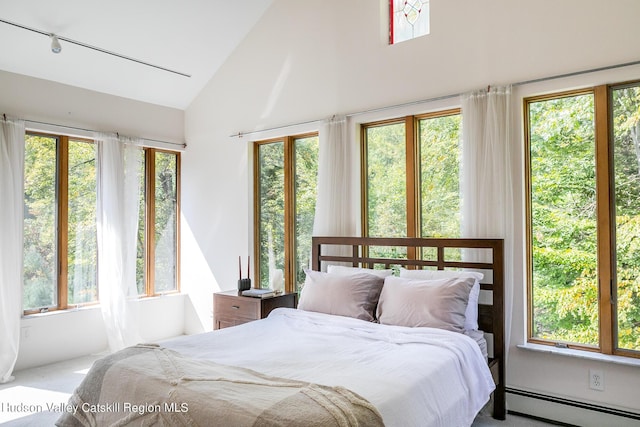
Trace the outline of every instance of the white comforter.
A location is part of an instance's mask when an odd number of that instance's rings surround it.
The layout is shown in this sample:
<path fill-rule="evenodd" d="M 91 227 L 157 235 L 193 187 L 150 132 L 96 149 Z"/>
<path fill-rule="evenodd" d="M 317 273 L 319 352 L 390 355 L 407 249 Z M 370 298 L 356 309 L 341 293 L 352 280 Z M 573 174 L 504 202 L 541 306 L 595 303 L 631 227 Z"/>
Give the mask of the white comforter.
<path fill-rule="evenodd" d="M 375 405 L 381 414 L 386 426 L 444 426 L 469 426 L 478 412 L 486 403 L 495 386 L 485 360 L 476 341 L 462 334 L 431 328 L 410 328 L 381 325 L 350 318 L 292 309 L 280 308 L 272 312 L 268 318 L 235 327 L 207 333 L 182 337 L 163 342 L 163 346 L 192 357 L 210 359 L 223 364 L 247 367 L 265 374 L 331 386 L 343 386 L 360 395 Z"/>

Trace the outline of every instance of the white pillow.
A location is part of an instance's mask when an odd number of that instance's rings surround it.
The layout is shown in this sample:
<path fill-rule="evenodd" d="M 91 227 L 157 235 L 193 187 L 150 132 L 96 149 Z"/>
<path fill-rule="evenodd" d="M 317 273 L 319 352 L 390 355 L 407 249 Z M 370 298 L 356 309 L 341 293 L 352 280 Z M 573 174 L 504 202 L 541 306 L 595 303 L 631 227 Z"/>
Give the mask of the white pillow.
<path fill-rule="evenodd" d="M 470 277 L 476 279 L 471 291 L 467 307 L 465 313 L 465 330 L 476 330 L 479 328 L 478 321 L 478 304 L 480 289 L 480 281 L 484 276 L 481 272 L 445 270 L 411 270 L 400 268 L 400 277 L 406 278 L 425 279 L 458 278 L 466 278 Z"/>
<path fill-rule="evenodd" d="M 372 274 L 382 278 L 389 276 L 393 274 L 393 269 L 374 269 L 355 267 L 332 265 L 331 264 L 327 266 L 327 272 L 331 274 L 348 275 L 356 274 L 361 273 Z"/>
<path fill-rule="evenodd" d="M 430 327 L 443 329 L 461 333 L 464 332 L 465 312 L 471 290 L 474 284 L 475 279 L 471 277 L 465 278 L 446 278 L 434 280 L 410 279 L 390 276 L 385 279 L 384 285 L 378 302 L 377 317 L 380 324 L 414 327 Z"/>
<path fill-rule="evenodd" d="M 306 278 L 299 300 L 298 309 L 356 318 L 369 321 L 374 321 L 375 309 L 384 282 L 383 278 L 371 274 L 361 273 L 350 275 L 339 275 L 309 270 L 305 270 Z"/>

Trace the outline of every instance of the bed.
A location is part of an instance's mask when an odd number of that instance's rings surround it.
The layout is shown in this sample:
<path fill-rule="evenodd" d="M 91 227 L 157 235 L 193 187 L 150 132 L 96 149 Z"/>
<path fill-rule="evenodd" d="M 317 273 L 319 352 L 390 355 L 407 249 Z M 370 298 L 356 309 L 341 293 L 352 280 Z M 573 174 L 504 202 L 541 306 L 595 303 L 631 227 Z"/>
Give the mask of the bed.
<path fill-rule="evenodd" d="M 273 426 L 280 425 L 321 426 L 469 426 L 478 412 L 490 402 L 495 419 L 505 418 L 504 388 L 503 285 L 503 242 L 499 239 L 458 239 L 314 237 L 312 243 L 312 271 L 308 271 L 298 309 L 280 308 L 273 311 L 267 318 L 225 329 L 127 348 L 97 361 L 69 400 L 68 409 L 58 420 L 58 426 L 98 425 L 192 425 Z M 423 297 L 438 298 L 439 304 L 461 306 L 460 288 L 469 296 L 477 285 L 484 291 L 477 308 L 477 330 L 466 330 L 470 306 L 451 310 L 422 312 Z M 422 321 L 427 316 L 430 323 L 444 321 L 442 328 L 402 322 Z M 345 304 L 353 295 L 361 296 L 368 292 L 363 304 Z M 319 299 L 320 291 L 329 293 Z"/>

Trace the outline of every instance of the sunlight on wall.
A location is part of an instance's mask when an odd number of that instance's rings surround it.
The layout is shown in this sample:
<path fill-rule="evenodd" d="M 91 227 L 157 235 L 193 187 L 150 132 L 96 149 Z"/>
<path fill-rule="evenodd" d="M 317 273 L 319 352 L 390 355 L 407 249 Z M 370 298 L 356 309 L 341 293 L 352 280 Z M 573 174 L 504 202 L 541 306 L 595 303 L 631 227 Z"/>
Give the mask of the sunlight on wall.
<path fill-rule="evenodd" d="M 212 330 L 212 293 L 222 290 L 221 289 L 205 257 L 198 241 L 195 237 L 188 222 L 183 217 L 181 223 L 181 292 L 187 294 L 185 304 L 185 333 L 194 333 Z"/>
<path fill-rule="evenodd" d="M 268 118 L 271 114 L 290 74 L 291 74 L 291 70 L 292 60 L 289 54 L 286 59 L 282 65 L 280 72 L 277 79 L 274 83 L 270 94 L 267 100 L 267 103 L 264 111 L 261 117 L 263 119 Z"/>

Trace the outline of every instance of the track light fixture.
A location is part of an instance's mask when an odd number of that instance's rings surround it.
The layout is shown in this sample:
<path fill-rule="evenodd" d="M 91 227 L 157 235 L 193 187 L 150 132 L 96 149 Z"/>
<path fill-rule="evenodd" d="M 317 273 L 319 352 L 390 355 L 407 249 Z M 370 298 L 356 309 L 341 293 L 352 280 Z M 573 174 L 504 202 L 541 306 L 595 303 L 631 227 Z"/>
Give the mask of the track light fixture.
<path fill-rule="evenodd" d="M 62 48 L 57 36 L 54 33 L 50 34 L 51 42 L 51 51 L 56 54 L 61 52 Z"/>
<path fill-rule="evenodd" d="M 56 54 L 61 52 L 62 48 L 59 40 L 63 40 L 64 42 L 92 50 L 98 52 L 150 67 L 184 77 L 188 78 L 192 75 L 141 60 L 91 45 L 72 39 L 65 37 L 58 37 L 56 34 L 8 21 L 4 19 L 0 19 L 0 23 L 2 23 L 50 37 L 51 43 L 51 51 Z"/>

